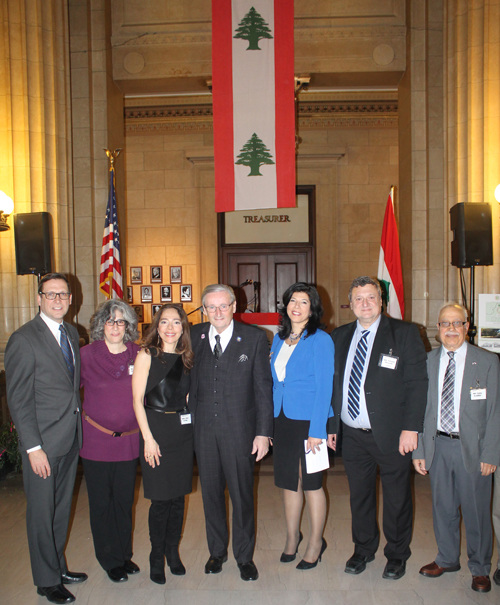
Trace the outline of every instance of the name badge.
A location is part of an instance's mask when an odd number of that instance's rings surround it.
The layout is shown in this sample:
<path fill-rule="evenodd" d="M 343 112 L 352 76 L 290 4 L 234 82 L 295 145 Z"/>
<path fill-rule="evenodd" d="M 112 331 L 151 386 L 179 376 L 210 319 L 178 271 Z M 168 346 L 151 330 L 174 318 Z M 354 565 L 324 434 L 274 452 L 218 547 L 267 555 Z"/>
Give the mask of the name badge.
<path fill-rule="evenodd" d="M 379 363 L 378 362 L 379 367 L 395 370 L 397 367 L 399 359 L 399 357 L 394 356 L 385 354 L 381 354 L 380 356 Z"/>
<path fill-rule="evenodd" d="M 180 414 L 180 419 L 181 425 L 185 425 L 193 423 L 192 422 L 191 413 L 187 413 L 183 414 Z"/>
<path fill-rule="evenodd" d="M 129 363 L 128 368 L 128 375 L 132 376 L 134 371 L 134 363 Z"/>
<path fill-rule="evenodd" d="M 486 388 L 477 388 L 475 389 L 471 389 L 470 392 L 471 396 L 471 400 L 486 400 Z"/>

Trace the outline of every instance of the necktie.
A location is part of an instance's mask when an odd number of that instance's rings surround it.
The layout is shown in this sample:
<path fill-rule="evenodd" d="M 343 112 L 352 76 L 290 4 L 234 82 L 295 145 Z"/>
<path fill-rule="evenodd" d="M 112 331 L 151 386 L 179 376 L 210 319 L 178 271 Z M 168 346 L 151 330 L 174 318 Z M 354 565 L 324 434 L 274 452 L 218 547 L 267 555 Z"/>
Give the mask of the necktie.
<path fill-rule="evenodd" d="M 216 335 L 215 338 L 216 342 L 213 353 L 214 353 L 215 359 L 218 360 L 222 354 L 222 348 L 220 342 L 220 335 Z"/>
<path fill-rule="evenodd" d="M 449 362 L 445 372 L 441 400 L 441 427 L 444 432 L 450 433 L 455 430 L 454 392 L 455 386 L 455 371 L 456 363 L 454 359 L 454 352 L 448 352 Z"/>
<path fill-rule="evenodd" d="M 62 323 L 59 328 L 60 332 L 60 344 L 63 355 L 70 375 L 73 380 L 74 377 L 74 365 L 72 352 L 68 340 L 67 333 L 65 328 Z"/>
<path fill-rule="evenodd" d="M 369 330 L 363 330 L 362 335 L 357 345 L 350 375 L 348 391 L 348 411 L 349 415 L 353 420 L 358 417 L 360 410 L 359 401 L 362 375 L 366 359 L 367 349 L 367 337 L 369 333 Z"/>

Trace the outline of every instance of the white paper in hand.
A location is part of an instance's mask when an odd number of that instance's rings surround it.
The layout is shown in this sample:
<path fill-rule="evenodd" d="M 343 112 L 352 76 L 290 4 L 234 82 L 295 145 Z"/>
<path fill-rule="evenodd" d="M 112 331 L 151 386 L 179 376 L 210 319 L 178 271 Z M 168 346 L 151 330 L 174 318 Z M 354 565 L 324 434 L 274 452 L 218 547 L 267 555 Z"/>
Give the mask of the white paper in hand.
<path fill-rule="evenodd" d="M 316 449 L 315 453 L 307 450 L 307 440 L 304 441 L 305 456 L 306 464 L 306 470 L 308 474 L 314 473 L 330 468 L 326 439 L 323 439 L 319 447 L 319 451 Z"/>

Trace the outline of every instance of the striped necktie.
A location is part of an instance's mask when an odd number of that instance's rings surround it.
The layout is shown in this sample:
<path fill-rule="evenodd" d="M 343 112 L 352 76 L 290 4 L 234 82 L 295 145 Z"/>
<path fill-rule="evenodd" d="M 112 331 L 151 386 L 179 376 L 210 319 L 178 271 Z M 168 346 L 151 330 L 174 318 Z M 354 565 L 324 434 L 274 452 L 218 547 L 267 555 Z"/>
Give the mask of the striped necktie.
<path fill-rule="evenodd" d="M 72 379 L 74 378 L 74 365 L 72 352 L 69 343 L 65 327 L 61 324 L 59 328 L 60 332 L 60 345 L 67 367 L 69 373 Z"/>
<path fill-rule="evenodd" d="M 443 431 L 449 433 L 454 432 L 455 428 L 454 392 L 455 388 L 455 375 L 456 363 L 454 357 L 454 352 L 450 351 L 448 352 L 449 362 L 445 372 L 441 400 L 441 427 Z"/>
<path fill-rule="evenodd" d="M 366 359 L 367 349 L 367 338 L 370 330 L 363 330 L 362 335 L 358 343 L 355 353 L 350 376 L 348 390 L 348 411 L 349 415 L 353 420 L 357 418 L 360 412 L 360 408 L 359 404 L 362 375 Z"/>

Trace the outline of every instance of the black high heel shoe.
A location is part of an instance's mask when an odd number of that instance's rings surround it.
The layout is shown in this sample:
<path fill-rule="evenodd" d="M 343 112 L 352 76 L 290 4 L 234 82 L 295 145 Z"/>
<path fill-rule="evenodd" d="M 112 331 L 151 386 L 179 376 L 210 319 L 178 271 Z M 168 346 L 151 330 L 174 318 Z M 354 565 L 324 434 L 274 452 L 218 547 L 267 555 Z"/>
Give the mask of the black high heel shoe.
<path fill-rule="evenodd" d="M 324 538 L 322 538 L 322 545 L 320 553 L 318 559 L 312 563 L 304 560 L 304 559 L 300 561 L 296 567 L 297 569 L 302 570 L 306 570 L 311 569 L 317 566 L 318 562 L 322 560 L 322 555 L 326 549 L 327 548 L 327 544 Z"/>
<path fill-rule="evenodd" d="M 296 555 L 298 551 L 298 548 L 300 544 L 303 539 L 303 534 L 299 530 L 299 539 L 297 545 L 296 550 L 294 554 L 290 554 L 282 553 L 280 558 L 280 562 L 285 563 L 291 562 L 295 560 L 296 559 Z"/>

